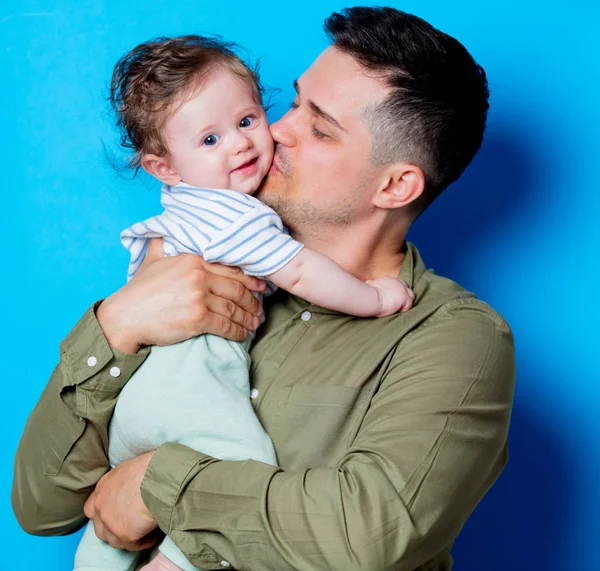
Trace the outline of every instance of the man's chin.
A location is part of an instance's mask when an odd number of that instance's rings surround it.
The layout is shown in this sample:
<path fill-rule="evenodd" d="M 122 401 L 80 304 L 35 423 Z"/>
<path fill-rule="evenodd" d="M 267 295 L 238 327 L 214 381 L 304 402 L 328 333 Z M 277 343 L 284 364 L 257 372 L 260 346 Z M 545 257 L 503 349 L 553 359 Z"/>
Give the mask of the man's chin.
<path fill-rule="evenodd" d="M 285 192 L 286 186 L 286 182 L 284 177 L 278 171 L 271 169 L 264 178 L 255 194 L 255 196 L 264 202 L 268 203 L 269 197 L 274 197 Z"/>

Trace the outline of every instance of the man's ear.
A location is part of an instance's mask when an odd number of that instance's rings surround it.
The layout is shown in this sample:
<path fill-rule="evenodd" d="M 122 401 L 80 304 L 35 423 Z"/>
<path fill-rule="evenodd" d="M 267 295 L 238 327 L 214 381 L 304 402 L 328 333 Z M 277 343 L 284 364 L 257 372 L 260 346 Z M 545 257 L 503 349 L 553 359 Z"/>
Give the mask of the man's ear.
<path fill-rule="evenodd" d="M 162 182 L 169 185 L 175 185 L 181 182 L 181 179 L 176 171 L 172 169 L 169 162 L 166 157 L 162 157 L 152 154 L 146 154 L 142 156 L 141 165 L 147 172 Z"/>
<path fill-rule="evenodd" d="M 404 208 L 419 198 L 423 193 L 425 186 L 425 178 L 422 170 L 415 165 L 401 162 L 391 165 L 384 171 L 381 183 L 377 190 L 372 203 L 379 208 L 388 209 Z"/>

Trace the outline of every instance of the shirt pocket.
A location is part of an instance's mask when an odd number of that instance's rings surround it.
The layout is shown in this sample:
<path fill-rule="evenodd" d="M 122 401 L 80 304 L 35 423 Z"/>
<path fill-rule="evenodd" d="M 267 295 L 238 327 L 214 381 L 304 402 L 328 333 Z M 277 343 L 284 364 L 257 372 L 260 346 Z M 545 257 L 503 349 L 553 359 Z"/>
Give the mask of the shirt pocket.
<path fill-rule="evenodd" d="M 45 475 L 51 476 L 55 476 L 59 473 L 64 462 L 67 456 L 77 441 L 83 433 L 86 424 L 85 420 L 74 416 L 68 416 L 56 430 L 52 430 L 53 436 L 50 437 L 50 444 L 44 455 L 43 470 Z"/>
<path fill-rule="evenodd" d="M 348 446 L 352 428 L 362 415 L 362 411 L 365 394 L 361 387 L 332 387 L 294 386 L 287 390 L 287 397 L 282 398 L 279 405 L 280 414 L 278 417 L 277 426 L 272 435 L 277 451 L 280 465 L 286 469 L 296 469 L 320 467 L 334 465 L 343 455 Z"/>

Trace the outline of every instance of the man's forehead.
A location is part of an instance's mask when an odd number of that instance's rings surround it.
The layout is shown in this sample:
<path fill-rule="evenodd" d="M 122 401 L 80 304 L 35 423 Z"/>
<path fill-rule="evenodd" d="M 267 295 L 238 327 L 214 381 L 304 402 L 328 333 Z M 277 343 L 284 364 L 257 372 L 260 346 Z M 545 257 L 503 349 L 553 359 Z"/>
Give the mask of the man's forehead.
<path fill-rule="evenodd" d="M 352 110 L 359 112 L 365 107 L 381 101 L 385 98 L 389 90 L 382 80 L 375 77 L 371 74 L 351 56 L 342 52 L 331 45 L 321 53 L 312 64 L 297 81 L 301 97 L 309 98 L 319 105 L 326 106 L 333 106 L 341 112 L 346 113 Z"/>

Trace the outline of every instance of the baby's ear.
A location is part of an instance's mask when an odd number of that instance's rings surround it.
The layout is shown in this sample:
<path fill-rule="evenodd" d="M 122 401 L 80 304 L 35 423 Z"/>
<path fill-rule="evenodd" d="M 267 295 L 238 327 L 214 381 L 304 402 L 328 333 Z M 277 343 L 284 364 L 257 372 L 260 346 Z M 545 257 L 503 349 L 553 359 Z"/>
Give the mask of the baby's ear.
<path fill-rule="evenodd" d="M 176 171 L 171 167 L 169 162 L 166 157 L 162 157 L 152 154 L 144 154 L 141 159 L 141 166 L 150 174 L 162 182 L 172 186 L 181 182 L 181 179 Z"/>

